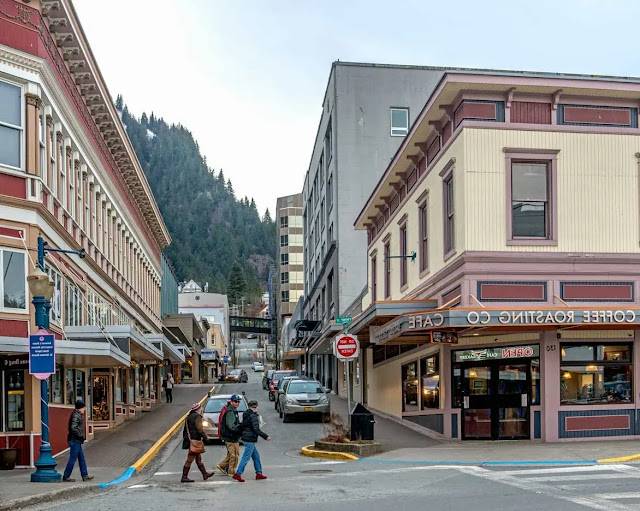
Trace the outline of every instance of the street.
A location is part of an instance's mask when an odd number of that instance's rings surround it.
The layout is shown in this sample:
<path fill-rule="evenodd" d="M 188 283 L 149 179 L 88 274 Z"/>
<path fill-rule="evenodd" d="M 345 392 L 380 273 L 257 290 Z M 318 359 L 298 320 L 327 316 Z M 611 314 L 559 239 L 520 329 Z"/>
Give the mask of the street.
<path fill-rule="evenodd" d="M 369 462 L 365 460 L 354 462 L 330 461 L 303 457 L 298 454 L 299 448 L 322 436 L 322 424 L 311 422 L 282 423 L 261 387 L 261 375 L 247 368 L 250 383 L 220 385 L 220 393 L 246 393 L 247 399 L 258 398 L 261 412 L 266 422 L 265 431 L 273 437 L 272 443 L 260 440 L 258 444 L 268 481 L 255 481 L 253 467 L 249 465 L 244 475 L 247 482 L 242 485 L 219 473 L 204 483 L 194 464 L 190 475 L 197 482 L 183 485 L 179 480 L 186 453 L 180 448 L 181 438 L 174 439 L 169 445 L 159 464 L 146 479 L 139 477 L 100 495 L 38 508 L 68 510 L 174 509 L 209 510 L 215 505 L 227 508 L 287 511 L 305 508 L 310 511 L 332 509 L 345 511 L 403 509 L 427 507 L 431 510 L 473 509 L 478 511 L 513 510 L 634 510 L 640 508 L 640 467 L 634 465 L 515 467 L 436 466 L 417 463 Z M 224 446 L 210 445 L 203 457 L 208 468 L 212 470 L 224 455 Z"/>

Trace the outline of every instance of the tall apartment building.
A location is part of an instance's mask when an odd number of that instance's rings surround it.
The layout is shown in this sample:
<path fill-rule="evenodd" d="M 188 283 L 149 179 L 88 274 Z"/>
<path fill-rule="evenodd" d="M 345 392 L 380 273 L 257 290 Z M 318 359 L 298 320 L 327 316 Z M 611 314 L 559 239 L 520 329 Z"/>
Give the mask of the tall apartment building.
<path fill-rule="evenodd" d="M 276 207 L 277 245 L 277 256 L 276 260 L 278 267 L 277 276 L 275 284 L 276 292 L 277 329 L 281 332 L 285 319 L 291 316 L 304 289 L 303 245 L 302 240 L 303 235 L 302 216 L 302 193 L 277 198 Z"/>
<path fill-rule="evenodd" d="M 33 271 L 39 235 L 54 249 L 87 251 L 84 259 L 64 253 L 49 253 L 44 266 L 54 284 L 50 330 L 56 337 L 56 371 L 49 381 L 49 396 L 50 441 L 54 455 L 67 448 L 67 422 L 77 398 L 87 402 L 86 438 L 92 439 L 95 430 L 111 428 L 150 409 L 160 396 L 159 369 L 164 360 L 180 360 L 181 354 L 163 334 L 161 315 L 161 253 L 171 240 L 149 187 L 70 0 L 24 2 L 7 0 L 0 2 L 0 269 L 0 408 L 0 447 L 18 447 L 18 466 L 32 466 L 40 445 L 40 382 L 28 373 L 29 335 L 37 330 L 26 277 Z"/>
<path fill-rule="evenodd" d="M 307 321 L 316 321 L 315 329 L 304 341 L 310 355 L 306 370 L 335 391 L 341 392 L 337 384 L 338 367 L 332 354 L 331 340 L 340 327 L 330 323 L 332 319 L 345 313 L 361 296 L 367 281 L 366 260 L 367 242 L 366 233 L 354 230 L 353 224 L 362 206 L 406 135 L 425 102 L 443 75 L 443 70 L 437 68 L 333 62 L 323 102 L 323 109 L 303 189 L 304 209 L 303 213 L 304 235 L 305 301 L 304 316 Z"/>

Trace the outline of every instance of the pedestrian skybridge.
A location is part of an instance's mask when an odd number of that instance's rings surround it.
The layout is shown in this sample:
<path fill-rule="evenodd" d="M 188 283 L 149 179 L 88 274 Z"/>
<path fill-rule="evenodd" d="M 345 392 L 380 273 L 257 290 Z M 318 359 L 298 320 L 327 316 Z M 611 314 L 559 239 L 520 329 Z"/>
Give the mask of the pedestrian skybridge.
<path fill-rule="evenodd" d="M 268 318 L 248 317 L 238 316 L 230 316 L 230 328 L 231 332 L 238 332 L 262 334 L 271 334 L 271 320 Z"/>

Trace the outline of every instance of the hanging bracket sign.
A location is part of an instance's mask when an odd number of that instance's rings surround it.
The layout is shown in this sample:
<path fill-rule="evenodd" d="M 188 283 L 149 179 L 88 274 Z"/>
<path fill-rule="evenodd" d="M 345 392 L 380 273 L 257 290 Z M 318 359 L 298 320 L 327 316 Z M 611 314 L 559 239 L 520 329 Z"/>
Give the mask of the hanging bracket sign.
<path fill-rule="evenodd" d="M 49 334 L 41 330 L 40 332 L 29 336 L 29 373 L 41 380 L 47 379 L 50 376 L 55 373 L 55 339 L 53 334 Z"/>

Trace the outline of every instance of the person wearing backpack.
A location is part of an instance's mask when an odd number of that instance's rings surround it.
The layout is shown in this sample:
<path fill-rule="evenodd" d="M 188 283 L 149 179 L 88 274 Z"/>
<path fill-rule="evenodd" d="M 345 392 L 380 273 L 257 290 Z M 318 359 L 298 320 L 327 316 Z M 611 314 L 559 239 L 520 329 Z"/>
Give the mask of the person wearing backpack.
<path fill-rule="evenodd" d="M 219 436 L 225 444 L 227 449 L 227 456 L 216 466 L 223 474 L 234 476 L 238 463 L 239 457 L 239 442 L 242 431 L 242 425 L 239 420 L 239 415 L 237 410 L 241 401 L 241 397 L 233 394 L 227 404 L 222 410 L 219 417 L 218 426 Z"/>
<path fill-rule="evenodd" d="M 271 441 L 271 437 L 261 430 L 260 423 L 260 417 L 258 413 L 258 402 L 252 399 L 248 404 L 249 410 L 244 413 L 243 419 L 241 439 L 245 447 L 240 463 L 232 478 L 239 482 L 245 482 L 242 475 L 250 459 L 253 460 L 254 467 L 256 474 L 256 480 L 264 480 L 268 478 L 263 475 L 261 461 L 257 446 L 258 436 L 268 441 Z"/>

